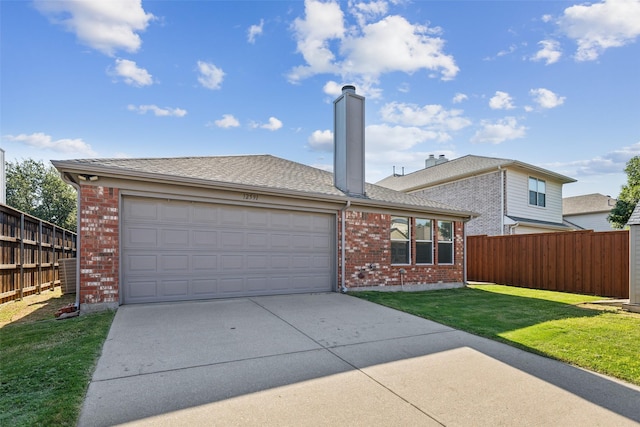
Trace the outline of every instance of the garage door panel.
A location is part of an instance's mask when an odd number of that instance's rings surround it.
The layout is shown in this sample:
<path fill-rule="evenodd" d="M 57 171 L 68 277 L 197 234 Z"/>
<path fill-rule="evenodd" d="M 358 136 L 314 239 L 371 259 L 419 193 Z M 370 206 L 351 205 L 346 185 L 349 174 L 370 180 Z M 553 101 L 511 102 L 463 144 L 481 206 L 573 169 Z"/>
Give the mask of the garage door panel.
<path fill-rule="evenodd" d="M 123 245 L 122 252 L 124 303 L 167 301 L 290 293 L 330 291 L 335 280 L 334 215 L 314 213 L 154 199 L 125 196 L 123 200 Z"/>
<path fill-rule="evenodd" d="M 181 248 L 188 249 L 190 246 L 189 234 L 189 230 L 185 229 L 162 229 L 160 235 L 161 233 L 161 243 L 164 247 L 168 247 L 173 249 L 177 248 Z"/>
<path fill-rule="evenodd" d="M 218 249 L 218 232 L 209 230 L 192 230 L 192 238 L 193 246 L 199 248 L 205 248 Z"/>
<path fill-rule="evenodd" d="M 170 298 L 179 296 L 186 297 L 189 293 L 189 280 L 165 280 L 161 282 L 161 296 Z"/>
<path fill-rule="evenodd" d="M 129 247 L 135 246 L 148 248 L 149 247 L 156 247 L 157 245 L 158 237 L 157 239 L 158 230 L 149 228 L 130 227 L 127 231 L 125 242 Z"/>

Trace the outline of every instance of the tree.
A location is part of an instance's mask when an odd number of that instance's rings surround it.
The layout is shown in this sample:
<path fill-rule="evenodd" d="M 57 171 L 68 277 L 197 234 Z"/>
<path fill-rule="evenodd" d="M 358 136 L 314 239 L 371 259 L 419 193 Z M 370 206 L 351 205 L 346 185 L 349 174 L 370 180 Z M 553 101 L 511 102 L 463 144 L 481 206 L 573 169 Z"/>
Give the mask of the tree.
<path fill-rule="evenodd" d="M 73 187 L 63 181 L 54 167 L 31 159 L 27 159 L 20 162 L 6 162 L 6 197 L 7 205 L 58 226 L 72 231 L 76 231 L 77 201 L 77 196 Z"/>
<path fill-rule="evenodd" d="M 634 209 L 640 200 L 640 156 L 635 156 L 628 161 L 625 170 L 628 179 L 627 184 L 622 187 L 620 194 L 614 207 L 608 216 L 607 219 L 614 228 L 622 229 L 626 224 Z"/>

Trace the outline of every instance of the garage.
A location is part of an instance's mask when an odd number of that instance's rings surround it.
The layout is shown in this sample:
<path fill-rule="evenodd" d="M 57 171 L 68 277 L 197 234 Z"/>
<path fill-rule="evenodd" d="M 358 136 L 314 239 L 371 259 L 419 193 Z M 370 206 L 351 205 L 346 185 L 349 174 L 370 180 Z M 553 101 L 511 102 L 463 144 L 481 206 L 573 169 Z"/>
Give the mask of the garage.
<path fill-rule="evenodd" d="M 334 289 L 335 275 L 335 214 L 151 198 L 125 195 L 122 199 L 121 248 L 123 294 L 121 303 L 127 304 L 297 293 L 326 292 Z"/>

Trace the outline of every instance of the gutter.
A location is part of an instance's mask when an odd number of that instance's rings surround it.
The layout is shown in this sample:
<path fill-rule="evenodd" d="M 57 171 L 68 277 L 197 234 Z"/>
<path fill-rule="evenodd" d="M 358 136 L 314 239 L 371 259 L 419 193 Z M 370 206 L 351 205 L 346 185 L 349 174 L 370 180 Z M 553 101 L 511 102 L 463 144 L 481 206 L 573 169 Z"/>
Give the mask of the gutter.
<path fill-rule="evenodd" d="M 346 250 L 345 246 L 346 242 L 345 234 L 346 230 L 345 220 L 346 216 L 346 210 L 348 210 L 351 205 L 351 201 L 349 199 L 344 206 L 340 209 L 341 215 L 341 292 L 346 294 L 347 290 L 345 283 L 346 265 L 345 267 Z"/>

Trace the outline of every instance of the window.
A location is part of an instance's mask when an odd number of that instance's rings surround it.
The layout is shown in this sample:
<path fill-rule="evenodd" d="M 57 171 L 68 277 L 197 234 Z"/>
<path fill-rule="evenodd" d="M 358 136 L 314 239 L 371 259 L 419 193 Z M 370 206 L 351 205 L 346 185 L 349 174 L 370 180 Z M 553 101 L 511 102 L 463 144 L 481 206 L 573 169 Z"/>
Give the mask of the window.
<path fill-rule="evenodd" d="M 453 223 L 450 221 L 437 221 L 438 255 L 438 264 L 453 264 L 454 259 L 453 252 Z"/>
<path fill-rule="evenodd" d="M 545 181 L 530 177 L 529 178 L 529 204 L 535 206 L 546 207 L 546 186 Z"/>
<path fill-rule="evenodd" d="M 416 218 L 416 228 L 415 232 L 416 248 L 416 264 L 433 264 L 433 248 L 432 225 L 432 221 L 428 219 L 424 219 Z"/>
<path fill-rule="evenodd" d="M 391 217 L 391 227 L 390 231 L 391 249 L 391 264 L 410 264 L 410 236 L 409 217 Z"/>

